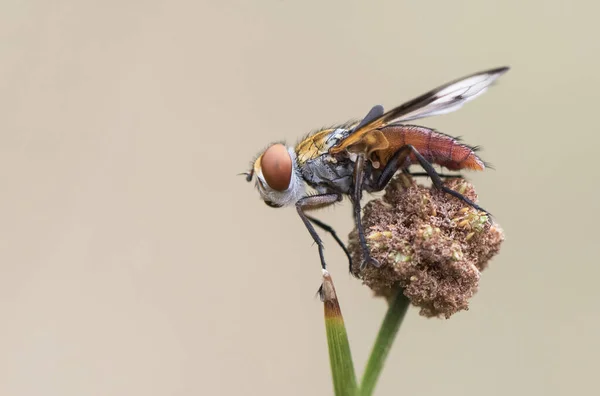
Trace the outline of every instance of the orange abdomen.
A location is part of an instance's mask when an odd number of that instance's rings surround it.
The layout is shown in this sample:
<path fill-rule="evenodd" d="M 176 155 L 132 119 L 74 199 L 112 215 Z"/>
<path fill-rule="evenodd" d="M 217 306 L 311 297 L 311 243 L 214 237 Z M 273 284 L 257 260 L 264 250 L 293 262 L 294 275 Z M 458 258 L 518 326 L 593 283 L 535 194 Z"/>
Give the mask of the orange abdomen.
<path fill-rule="evenodd" d="M 476 154 L 474 148 L 461 143 L 455 138 L 425 127 L 408 125 L 391 125 L 380 129 L 390 144 L 390 148 L 376 152 L 380 162 L 384 166 L 392 155 L 401 147 L 407 144 L 411 145 L 431 163 L 443 166 L 450 170 L 459 170 L 463 169 L 482 170 L 486 167 L 484 163 Z M 410 164 L 418 164 L 416 157 L 412 153 L 409 158 Z"/>

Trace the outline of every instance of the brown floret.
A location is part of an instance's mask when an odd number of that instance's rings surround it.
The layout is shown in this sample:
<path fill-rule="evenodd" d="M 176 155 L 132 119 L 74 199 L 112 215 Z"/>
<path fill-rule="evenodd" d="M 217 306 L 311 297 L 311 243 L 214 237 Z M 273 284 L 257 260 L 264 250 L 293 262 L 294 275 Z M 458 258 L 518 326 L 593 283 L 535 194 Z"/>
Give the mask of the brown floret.
<path fill-rule="evenodd" d="M 381 263 L 380 267 L 367 266 L 361 273 L 362 252 L 359 245 L 356 230 L 351 231 L 349 249 L 353 258 L 353 272 L 379 296 L 390 297 L 400 287 L 413 304 L 421 308 L 421 314 L 428 317 L 449 317 L 458 311 L 468 309 L 468 301 L 476 293 L 481 272 L 493 256 L 497 254 L 504 238 L 502 230 L 485 213 L 474 209 L 462 201 L 436 189 L 419 185 L 405 175 L 400 175 L 389 183 L 383 198 L 370 201 L 364 208 L 363 219 L 365 233 L 372 256 Z M 472 185 L 463 179 L 450 179 L 444 184 L 475 202 L 477 197 Z"/>

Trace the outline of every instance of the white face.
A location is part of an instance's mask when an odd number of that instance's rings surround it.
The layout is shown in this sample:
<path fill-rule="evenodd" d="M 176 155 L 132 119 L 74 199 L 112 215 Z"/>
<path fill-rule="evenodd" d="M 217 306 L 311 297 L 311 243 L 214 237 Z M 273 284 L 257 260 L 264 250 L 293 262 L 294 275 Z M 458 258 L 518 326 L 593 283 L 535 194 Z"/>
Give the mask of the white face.
<path fill-rule="evenodd" d="M 257 178 L 256 185 L 262 198 L 266 204 L 272 207 L 281 207 L 294 204 L 301 198 L 305 196 L 305 185 L 296 164 L 296 156 L 293 147 L 286 147 L 279 143 L 271 146 L 256 160 L 254 167 L 254 172 Z"/>

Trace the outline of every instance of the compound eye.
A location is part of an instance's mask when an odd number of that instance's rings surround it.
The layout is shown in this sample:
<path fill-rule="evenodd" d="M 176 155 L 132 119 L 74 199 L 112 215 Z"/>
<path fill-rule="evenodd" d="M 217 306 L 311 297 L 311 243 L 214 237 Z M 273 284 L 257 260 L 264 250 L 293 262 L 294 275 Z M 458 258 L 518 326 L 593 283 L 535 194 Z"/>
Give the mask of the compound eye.
<path fill-rule="evenodd" d="M 285 146 L 281 144 L 274 144 L 265 151 L 261 160 L 261 169 L 264 177 L 268 185 L 273 189 L 277 191 L 285 191 L 289 186 L 292 173 L 292 160 Z"/>

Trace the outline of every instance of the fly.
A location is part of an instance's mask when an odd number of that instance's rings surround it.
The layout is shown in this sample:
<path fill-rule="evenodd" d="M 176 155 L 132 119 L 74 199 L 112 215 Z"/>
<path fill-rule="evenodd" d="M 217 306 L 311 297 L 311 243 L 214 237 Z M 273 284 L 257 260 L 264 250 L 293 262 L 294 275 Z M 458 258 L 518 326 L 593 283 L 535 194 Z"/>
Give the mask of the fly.
<path fill-rule="evenodd" d="M 362 120 L 350 122 L 311 133 L 294 147 L 286 146 L 280 142 L 272 144 L 256 158 L 251 170 L 245 174 L 248 183 L 256 176 L 256 185 L 261 197 L 267 205 L 276 208 L 293 205 L 317 246 L 322 268 L 326 269 L 322 241 L 313 226 L 319 227 L 330 233 L 351 260 L 348 250 L 331 227 L 306 214 L 307 211 L 319 209 L 338 202 L 345 196 L 349 197 L 353 206 L 353 213 L 363 255 L 361 269 L 368 265 L 380 265 L 370 254 L 361 220 L 360 200 L 364 191 L 369 193 L 382 191 L 399 170 L 407 172 L 410 165 L 419 164 L 431 179 L 433 186 L 463 201 L 475 209 L 488 213 L 468 198 L 444 185 L 432 164 L 436 164 L 451 170 L 485 170 L 486 164 L 476 153 L 476 148 L 463 144 L 456 138 L 426 127 L 406 124 L 407 121 L 448 113 L 459 109 L 463 105 L 484 93 L 498 77 L 508 71 L 509 67 L 500 67 L 477 73 L 449 82 L 394 108 L 386 113 L 381 105 L 374 106 Z M 315 192 L 308 194 L 307 186 Z"/>

